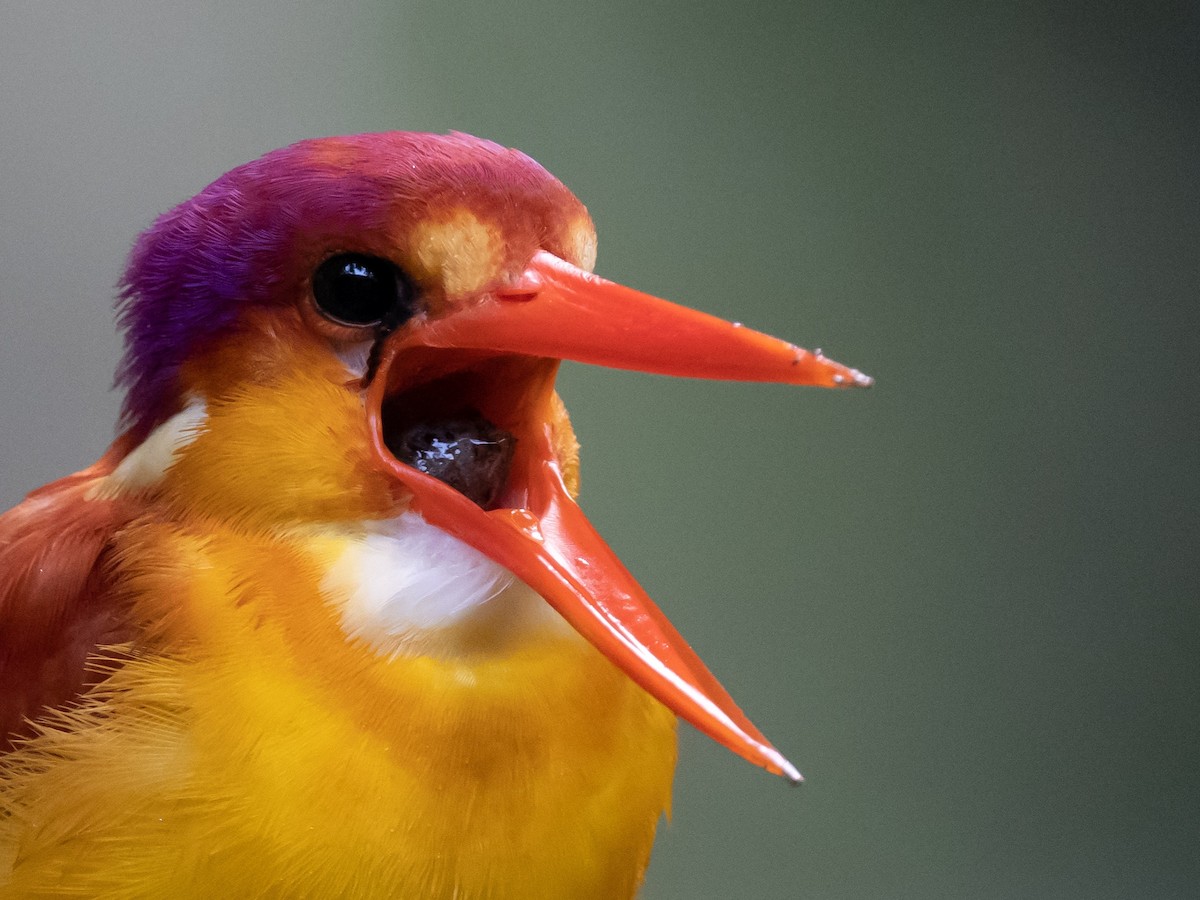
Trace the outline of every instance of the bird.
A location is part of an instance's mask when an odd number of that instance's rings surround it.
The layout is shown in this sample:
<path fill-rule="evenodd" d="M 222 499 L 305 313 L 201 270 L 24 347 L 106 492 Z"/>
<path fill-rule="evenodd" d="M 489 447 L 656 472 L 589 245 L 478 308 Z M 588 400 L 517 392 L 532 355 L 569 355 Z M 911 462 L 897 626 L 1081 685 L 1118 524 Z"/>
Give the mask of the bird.
<path fill-rule="evenodd" d="M 799 772 L 750 722 L 590 524 L 578 504 L 579 446 L 554 381 L 561 360 L 675 376 L 837 387 L 867 387 L 872 379 L 821 354 L 595 276 L 596 232 L 583 203 L 528 155 L 470 135 L 389 132 L 300 141 L 233 169 L 155 221 L 136 241 L 118 290 L 118 315 L 127 346 L 116 378 L 125 395 L 116 440 L 92 466 L 34 491 L 0 519 L 0 898 L 633 898 L 642 883 L 658 822 L 669 813 L 678 717 L 768 771 L 798 782 Z"/>

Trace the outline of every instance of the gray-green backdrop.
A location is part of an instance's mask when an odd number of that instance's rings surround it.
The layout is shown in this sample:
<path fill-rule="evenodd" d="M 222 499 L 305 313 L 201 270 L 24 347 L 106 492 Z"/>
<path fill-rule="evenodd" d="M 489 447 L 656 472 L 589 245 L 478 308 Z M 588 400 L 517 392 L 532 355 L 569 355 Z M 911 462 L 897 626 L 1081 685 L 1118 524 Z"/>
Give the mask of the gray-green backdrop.
<path fill-rule="evenodd" d="M 759 2 L 336 0 L 292 3 L 10 0 L 0 7 L 0 500 L 14 502 L 29 488 L 89 462 L 108 442 L 118 400 L 106 390 L 119 348 L 110 320 L 111 289 L 136 231 L 232 165 L 304 136 L 383 129 L 466 130 L 527 150 L 588 203 L 600 231 L 600 273 L 816 347 L 877 377 L 872 393 L 692 383 L 569 367 L 561 381 L 585 448 L 584 508 L 747 710 L 810 779 L 795 791 L 687 730 L 683 741 L 674 822 L 662 831 L 644 898 L 1169 898 L 1200 892 L 1197 614 L 1197 68 L 1200 20 L 1194 4 Z"/>

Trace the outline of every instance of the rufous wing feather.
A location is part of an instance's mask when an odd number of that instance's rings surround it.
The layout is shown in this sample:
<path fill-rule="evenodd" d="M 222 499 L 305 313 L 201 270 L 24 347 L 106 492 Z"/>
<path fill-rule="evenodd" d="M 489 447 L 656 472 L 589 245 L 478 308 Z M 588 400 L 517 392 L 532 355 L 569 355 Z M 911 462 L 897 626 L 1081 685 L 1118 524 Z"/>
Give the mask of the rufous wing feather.
<path fill-rule="evenodd" d="M 128 522 L 133 513 L 129 500 L 105 496 L 95 488 L 123 454 L 120 442 L 91 468 L 52 483 L 30 494 L 25 501 L 0 517 L 0 753 L 31 732 L 31 724 L 43 711 L 68 704 L 103 676 L 87 663 L 99 647 L 130 641 L 133 632 L 121 604 L 110 589 L 106 560 L 115 533 Z"/>

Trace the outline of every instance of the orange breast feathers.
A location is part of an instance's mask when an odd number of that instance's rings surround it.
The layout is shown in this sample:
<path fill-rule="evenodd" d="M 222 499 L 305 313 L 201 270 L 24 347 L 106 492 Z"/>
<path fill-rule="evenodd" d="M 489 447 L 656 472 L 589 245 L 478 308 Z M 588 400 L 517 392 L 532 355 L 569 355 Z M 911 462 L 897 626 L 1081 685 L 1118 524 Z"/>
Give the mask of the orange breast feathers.
<path fill-rule="evenodd" d="M 51 721 L 57 728 L 9 758 L 4 800 L 19 816 L 0 826 L 22 864 L 4 896 L 45 896 L 39 886 L 60 882 L 76 896 L 164 897 L 276 896 L 281 871 L 316 897 L 487 897 L 501 884 L 512 897 L 632 896 L 649 856 L 657 817 L 667 808 L 674 760 L 674 718 L 585 642 L 551 623 L 514 637 L 501 654 L 484 648 L 436 649 L 416 658 L 382 654 L 365 639 L 347 641 L 335 596 L 320 587 L 337 561 L 363 541 L 364 535 L 333 527 L 307 537 L 279 538 L 230 530 L 147 523 L 128 529 L 119 542 L 119 586 L 147 626 L 147 642 L 77 709 Z"/>

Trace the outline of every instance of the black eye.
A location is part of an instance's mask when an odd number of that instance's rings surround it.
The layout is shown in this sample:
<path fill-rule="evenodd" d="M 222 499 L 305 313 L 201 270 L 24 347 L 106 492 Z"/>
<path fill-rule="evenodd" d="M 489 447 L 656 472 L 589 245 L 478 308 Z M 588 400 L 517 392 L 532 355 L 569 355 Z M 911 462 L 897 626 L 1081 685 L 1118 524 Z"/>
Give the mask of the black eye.
<path fill-rule="evenodd" d="M 317 307 L 323 315 L 337 323 L 353 326 L 370 326 L 384 323 L 393 329 L 412 315 L 412 292 L 406 279 L 392 263 L 384 259 L 362 254 L 340 254 L 323 261 L 313 275 L 312 288 Z"/>

